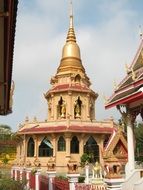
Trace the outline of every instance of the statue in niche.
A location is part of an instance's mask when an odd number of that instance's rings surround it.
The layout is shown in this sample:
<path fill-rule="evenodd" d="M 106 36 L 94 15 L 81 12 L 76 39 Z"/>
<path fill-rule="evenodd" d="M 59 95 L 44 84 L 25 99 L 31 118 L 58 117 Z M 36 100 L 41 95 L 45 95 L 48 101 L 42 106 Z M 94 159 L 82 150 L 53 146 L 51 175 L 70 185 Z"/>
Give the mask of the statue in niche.
<path fill-rule="evenodd" d="M 81 116 L 81 105 L 82 103 L 79 97 L 78 98 L 75 102 L 74 110 L 74 114 L 75 118 L 80 118 Z"/>
<path fill-rule="evenodd" d="M 66 104 L 64 100 L 63 99 L 61 106 L 61 118 L 65 118 L 66 112 Z"/>
<path fill-rule="evenodd" d="M 63 97 L 61 97 L 58 103 L 58 116 L 61 118 L 65 118 L 66 114 L 66 102 L 61 98 Z"/>
<path fill-rule="evenodd" d="M 92 101 L 90 101 L 89 108 L 89 114 L 91 121 L 94 117 L 94 105 Z"/>

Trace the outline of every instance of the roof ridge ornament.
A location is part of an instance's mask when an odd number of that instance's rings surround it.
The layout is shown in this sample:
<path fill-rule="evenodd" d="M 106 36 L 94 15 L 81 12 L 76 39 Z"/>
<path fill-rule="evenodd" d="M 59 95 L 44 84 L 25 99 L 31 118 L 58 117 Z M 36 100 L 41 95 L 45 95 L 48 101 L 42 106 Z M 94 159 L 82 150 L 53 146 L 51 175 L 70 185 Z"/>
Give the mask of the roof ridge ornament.
<path fill-rule="evenodd" d="M 132 80 L 135 81 L 136 79 L 136 74 L 134 70 L 133 69 L 132 67 L 131 70 L 132 74 L 131 72 Z"/>

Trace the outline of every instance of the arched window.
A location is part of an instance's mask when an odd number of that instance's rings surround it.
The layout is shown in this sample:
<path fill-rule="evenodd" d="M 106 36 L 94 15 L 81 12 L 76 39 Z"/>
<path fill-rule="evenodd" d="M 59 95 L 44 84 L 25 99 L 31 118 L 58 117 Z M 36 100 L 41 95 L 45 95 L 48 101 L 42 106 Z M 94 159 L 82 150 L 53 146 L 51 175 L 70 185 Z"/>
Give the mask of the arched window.
<path fill-rule="evenodd" d="M 28 142 L 27 149 L 27 157 L 33 157 L 34 155 L 34 150 L 35 146 L 34 141 L 32 137 L 31 136 Z"/>
<path fill-rule="evenodd" d="M 95 162 L 98 161 L 99 163 L 99 147 L 97 143 L 93 137 L 91 135 L 86 142 L 86 144 L 84 146 L 84 153 L 90 154 L 91 156 L 91 162 Z"/>
<path fill-rule="evenodd" d="M 48 157 L 53 156 L 53 147 L 50 141 L 46 138 L 44 138 L 39 147 L 39 157 Z"/>
<path fill-rule="evenodd" d="M 74 136 L 71 141 L 70 146 L 70 152 L 73 153 L 79 153 L 79 142 L 76 136 Z"/>
<path fill-rule="evenodd" d="M 66 149 L 66 143 L 64 138 L 62 137 L 64 136 L 60 136 L 58 142 L 58 151 L 65 151 Z"/>
<path fill-rule="evenodd" d="M 75 77 L 75 82 L 80 83 L 81 78 L 79 74 L 78 73 Z"/>

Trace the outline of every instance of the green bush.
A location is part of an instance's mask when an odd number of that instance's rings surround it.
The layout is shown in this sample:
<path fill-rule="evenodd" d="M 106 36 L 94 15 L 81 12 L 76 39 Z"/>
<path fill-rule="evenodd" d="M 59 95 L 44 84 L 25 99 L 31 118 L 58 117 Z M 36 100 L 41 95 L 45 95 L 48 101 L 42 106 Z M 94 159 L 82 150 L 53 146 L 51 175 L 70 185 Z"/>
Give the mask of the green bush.
<path fill-rule="evenodd" d="M 79 177 L 78 178 L 78 183 L 84 183 L 85 179 L 85 177 L 81 176 Z"/>
<path fill-rule="evenodd" d="M 92 154 L 89 154 L 85 153 L 80 157 L 80 161 L 81 167 L 83 167 L 87 164 L 85 163 L 90 163 L 91 162 Z"/>
<path fill-rule="evenodd" d="M 60 175 L 55 177 L 58 179 L 66 180 L 69 179 L 65 176 Z"/>
<path fill-rule="evenodd" d="M 26 181 L 16 181 L 9 178 L 3 178 L 1 179 L 0 180 L 0 190 L 24 190 L 25 184 L 26 186 Z"/>

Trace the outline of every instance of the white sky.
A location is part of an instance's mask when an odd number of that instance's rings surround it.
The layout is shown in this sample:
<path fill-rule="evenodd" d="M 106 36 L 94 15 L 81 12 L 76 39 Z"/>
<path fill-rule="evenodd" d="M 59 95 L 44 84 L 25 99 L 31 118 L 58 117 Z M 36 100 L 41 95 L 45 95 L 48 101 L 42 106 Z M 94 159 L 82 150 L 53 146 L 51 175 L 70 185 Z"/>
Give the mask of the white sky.
<path fill-rule="evenodd" d="M 19 0 L 17 21 L 15 41 L 15 45 L 13 69 L 13 79 L 15 83 L 14 101 L 13 108 L 13 113 L 7 116 L 0 116 L 0 123 L 10 125 L 15 132 L 18 128 L 18 124 L 23 122 L 27 115 L 32 121 L 35 115 L 39 121 L 46 120 L 47 114 L 47 103 L 43 95 L 50 87 L 50 77 L 56 74 L 56 70 L 59 65 L 63 46 L 64 46 L 69 25 L 69 0 Z M 116 80 L 118 84 L 125 75 L 125 63 L 131 64 L 140 42 L 139 33 L 139 25 L 143 25 L 143 0 L 73 0 L 74 12 L 74 24 L 77 42 L 80 47 L 82 61 L 88 75 L 92 83 L 91 87 L 94 91 L 98 92 L 99 96 L 96 102 L 96 119 L 101 120 L 109 118 L 112 116 L 117 120 L 121 117 L 115 109 L 105 110 L 102 95 L 105 94 L 108 98 L 113 92 L 113 81 Z"/>

